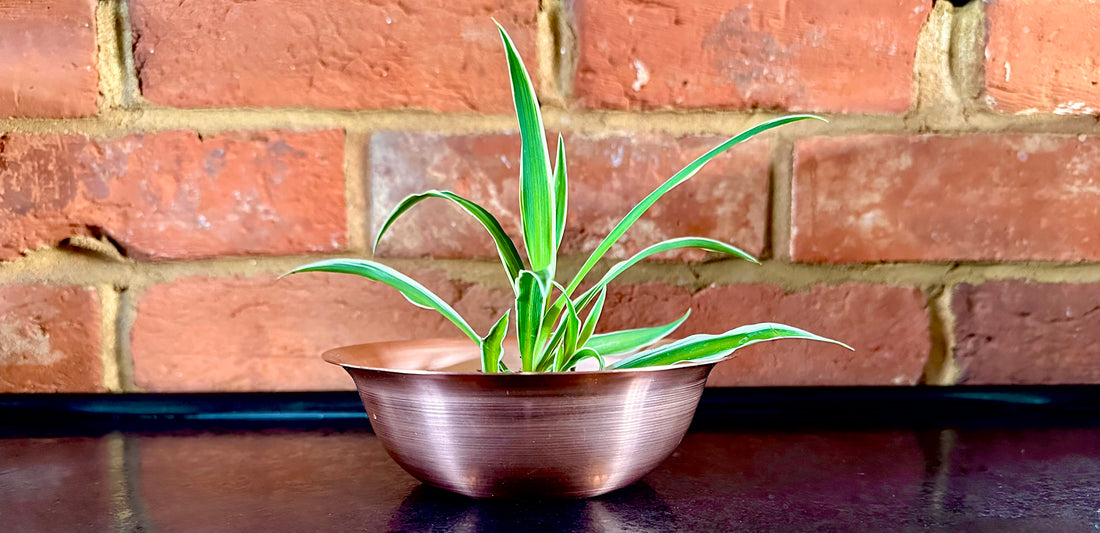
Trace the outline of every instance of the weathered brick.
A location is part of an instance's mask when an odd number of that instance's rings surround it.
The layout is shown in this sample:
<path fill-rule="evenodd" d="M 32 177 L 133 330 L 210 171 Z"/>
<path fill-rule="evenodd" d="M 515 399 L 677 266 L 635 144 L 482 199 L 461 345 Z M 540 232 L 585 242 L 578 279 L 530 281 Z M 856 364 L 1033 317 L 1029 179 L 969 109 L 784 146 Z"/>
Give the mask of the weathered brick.
<path fill-rule="evenodd" d="M 348 275 L 310 273 L 293 276 L 276 282 L 273 277 L 241 278 L 184 278 L 148 288 L 139 299 L 131 336 L 135 383 L 144 391 L 255 391 L 352 389 L 352 381 L 340 368 L 321 361 L 321 351 L 345 345 L 391 340 L 463 336 L 459 329 L 436 313 L 410 305 L 398 292 L 382 284 Z M 482 335 L 509 305 L 510 290 L 493 291 L 449 280 L 438 271 L 411 274 L 455 307 Z"/>
<path fill-rule="evenodd" d="M 508 30 L 533 74 L 536 65 L 535 42 L 536 4 L 528 1 L 504 0 L 476 0 L 459 2 L 374 0 L 367 2 L 340 0 L 303 5 L 291 0 L 258 0 L 247 2 L 180 2 L 165 0 L 131 0 L 131 13 L 134 29 L 134 54 L 144 97 L 157 104 L 181 107 L 307 107 L 337 109 L 380 108 L 420 108 L 442 111 L 510 112 L 511 100 L 506 61 L 501 40 L 491 19 L 495 17 Z"/>
<path fill-rule="evenodd" d="M 405 196 L 434 188 L 453 191 L 485 207 L 497 217 L 518 246 L 522 243 L 518 209 L 519 135 L 505 134 L 447 136 L 434 134 L 386 132 L 373 135 L 370 144 L 370 184 L 374 235 L 390 212 Z M 692 160 L 724 140 L 716 137 L 694 137 L 675 139 L 658 133 L 598 138 L 570 135 L 565 138 L 569 168 L 569 213 L 561 253 L 589 253 L 636 203 Z M 759 140 L 744 144 L 715 159 L 689 181 L 666 195 L 612 248 L 611 256 L 626 256 L 662 239 L 683 236 L 703 236 L 730 242 L 756 255 L 763 249 L 766 229 L 770 143 Z M 435 207 L 419 206 L 407 214 L 386 233 L 378 252 L 403 256 L 432 255 L 436 257 L 493 257 L 496 253 L 492 241 L 477 221 L 456 207 L 442 205 L 443 199 Z M 702 253 L 690 252 L 677 257 L 692 259 L 705 257 Z"/>
<path fill-rule="evenodd" d="M 985 2 L 988 25 L 988 34 L 985 53 L 987 98 L 995 110 L 1007 112 L 1038 112 L 1064 114 L 1100 114 L 1100 44 L 1095 37 L 1096 29 L 1100 24 L 1100 10 L 1093 1 L 1046 2 L 1022 0 Z"/>
<path fill-rule="evenodd" d="M 5 58 L 0 65 L 0 117 L 64 118 L 93 115 L 96 111 L 98 74 L 96 69 L 95 14 L 95 0 L 37 0 L 33 1 L 5 2 L 0 9 L 0 57 Z"/>
<path fill-rule="evenodd" d="M 96 392 L 104 390 L 100 340 L 101 321 L 98 295 L 94 290 L 71 286 L 33 285 L 0 285 L 0 393 L 21 392 Z"/>
<path fill-rule="evenodd" d="M 659 283 L 614 286 L 608 295 L 600 329 L 620 329 L 650 326 L 670 322 L 680 316 L 690 307 L 693 314 L 675 335 L 680 337 L 698 333 L 720 333 L 745 324 L 768 322 L 784 323 L 844 342 L 856 349 L 852 352 L 838 346 L 811 341 L 783 340 L 748 347 L 738 352 L 736 357 L 717 366 L 707 384 L 711 386 L 861 385 L 911 385 L 920 381 L 930 350 L 929 318 L 923 295 L 917 289 L 859 284 L 832 286 L 818 285 L 805 292 L 788 293 L 775 286 L 753 284 L 714 286 L 693 294 L 684 289 Z"/>
<path fill-rule="evenodd" d="M 1049 384 L 1100 383 L 1100 312 L 1100 283 L 1072 284 L 1044 284 L 1010 280 L 958 286 L 952 297 L 952 307 L 955 317 L 955 360 L 962 370 L 961 381 L 968 384 Z"/>
<path fill-rule="evenodd" d="M 346 243 L 342 132 L 331 130 L 305 133 L 279 132 L 227 133 L 205 138 L 183 131 L 136 135 L 110 140 L 96 140 L 76 135 L 46 135 L 14 134 L 0 136 L 0 260 L 11 259 L 26 250 L 55 244 L 71 235 L 104 233 L 119 242 L 130 256 L 141 259 L 178 259 L 228 255 L 324 252 L 342 249 Z"/>
<path fill-rule="evenodd" d="M 576 0 L 574 10 L 580 54 L 574 81 L 576 97 L 583 106 L 608 109 L 683 108 L 776 108 L 844 112 L 899 113 L 909 109 L 917 35 L 932 3 L 922 0 L 898 0 L 857 3 L 810 1 L 789 3 L 785 0 L 724 0 L 716 2 L 676 1 L 659 3 L 640 3 L 627 0 Z"/>
<path fill-rule="evenodd" d="M 791 257 L 798 261 L 820 262 L 933 261 L 948 260 L 1038 260 L 1075 261 L 1100 259 L 1100 240 L 1095 237 L 1095 221 L 1100 219 L 1100 189 L 1095 182 L 1100 163 L 1100 140 L 1094 137 L 1030 136 L 977 134 L 966 136 L 866 136 L 810 139 L 796 143 L 793 188 Z"/>

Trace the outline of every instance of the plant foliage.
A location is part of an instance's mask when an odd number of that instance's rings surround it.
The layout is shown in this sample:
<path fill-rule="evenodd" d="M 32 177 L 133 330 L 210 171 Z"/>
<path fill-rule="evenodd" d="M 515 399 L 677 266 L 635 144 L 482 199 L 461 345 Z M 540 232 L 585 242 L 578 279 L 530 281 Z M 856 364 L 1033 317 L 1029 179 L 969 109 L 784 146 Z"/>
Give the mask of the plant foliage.
<path fill-rule="evenodd" d="M 388 217 L 376 235 L 375 247 L 396 219 L 422 201 L 434 198 L 449 200 L 477 219 L 494 241 L 515 296 L 514 319 L 522 372 L 574 370 L 581 361 L 592 359 L 602 368 L 621 369 L 699 361 L 718 361 L 747 345 L 783 338 L 804 339 L 847 345 L 787 325 L 766 323 L 739 327 L 718 335 L 694 335 L 663 345 L 657 344 L 673 332 L 690 316 L 690 310 L 677 320 L 666 325 L 604 333 L 594 333 L 604 305 L 608 283 L 630 267 L 652 255 L 677 249 L 694 248 L 728 255 L 756 263 L 757 259 L 735 247 L 715 240 L 696 237 L 675 238 L 654 244 L 610 268 L 596 283 L 579 295 L 574 294 L 596 265 L 627 230 L 661 197 L 693 176 L 711 159 L 756 135 L 785 124 L 808 119 L 823 120 L 813 115 L 793 115 L 763 122 L 722 143 L 683 168 L 633 207 L 600 243 L 565 286 L 555 280 L 556 260 L 566 221 L 567 195 L 566 152 L 559 134 L 555 162 L 552 168 L 541 113 L 529 76 L 510 36 L 497 24 L 506 52 L 514 103 L 522 140 L 519 191 L 523 240 L 528 258 L 527 264 L 496 218 L 481 206 L 454 193 L 434 190 L 406 197 Z M 510 371 L 501 363 L 502 343 L 510 322 L 507 311 L 483 338 L 448 304 L 414 280 L 378 262 L 358 259 L 331 259 L 304 265 L 288 273 L 319 271 L 355 274 L 390 285 L 415 305 L 438 311 L 481 347 L 482 371 L 491 373 Z M 608 364 L 605 357 L 628 355 Z"/>

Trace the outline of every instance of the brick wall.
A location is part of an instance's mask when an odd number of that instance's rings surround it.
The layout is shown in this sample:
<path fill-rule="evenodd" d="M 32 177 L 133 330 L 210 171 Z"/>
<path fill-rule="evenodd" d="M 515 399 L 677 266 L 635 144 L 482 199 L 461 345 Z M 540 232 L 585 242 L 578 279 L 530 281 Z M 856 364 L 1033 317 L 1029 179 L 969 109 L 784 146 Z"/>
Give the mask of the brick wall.
<path fill-rule="evenodd" d="M 634 269 L 609 293 L 606 327 L 644 326 L 670 320 L 693 307 L 685 333 L 722 331 L 746 322 L 780 321 L 844 340 L 857 352 L 795 340 L 756 346 L 718 368 L 711 385 L 899 385 L 1100 383 L 1100 125 L 1100 46 L 1090 30 L 1100 23 L 1100 5 L 1092 1 L 972 1 L 963 6 L 920 0 L 866 2 L 743 0 L 650 3 L 618 0 L 329 1 L 304 7 L 288 0 L 173 2 L 161 0 L 0 2 L 0 307 L 0 391 L 247 391 L 347 389 L 351 381 L 316 355 L 335 345 L 382 340 L 460 335 L 439 316 L 410 306 L 389 288 L 347 276 L 311 274 L 275 282 L 276 275 L 317 256 L 370 256 L 368 242 L 386 212 L 405 194 L 433 187 L 454 189 L 498 212 L 515 236 L 518 148 L 503 55 L 490 16 L 507 26 L 536 77 L 549 131 L 566 134 L 573 187 L 563 269 L 573 268 L 631 204 L 715 142 L 761 120 L 791 111 L 820 112 L 830 124 L 797 124 L 733 150 L 656 206 L 613 252 L 620 257 L 661 238 L 697 234 L 724 240 L 764 257 L 762 267 L 686 253 Z M 390 232 L 378 258 L 415 274 L 483 330 L 507 307 L 510 296 L 489 242 L 461 213 L 439 204 L 419 208 Z"/>

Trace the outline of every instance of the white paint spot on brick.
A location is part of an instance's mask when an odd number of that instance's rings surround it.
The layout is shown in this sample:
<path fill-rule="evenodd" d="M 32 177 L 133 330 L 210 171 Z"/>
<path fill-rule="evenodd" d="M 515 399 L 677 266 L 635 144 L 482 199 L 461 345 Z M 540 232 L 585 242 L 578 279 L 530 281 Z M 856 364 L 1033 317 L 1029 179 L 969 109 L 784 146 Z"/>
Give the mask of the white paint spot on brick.
<path fill-rule="evenodd" d="M 64 356 L 51 349 L 49 334 L 37 326 L 23 323 L 12 316 L 0 317 L 0 365 L 12 366 L 21 365 L 48 365 L 59 361 Z"/>
<path fill-rule="evenodd" d="M 882 210 L 874 209 L 864 213 L 859 217 L 858 224 L 860 231 L 865 234 L 873 234 L 875 230 L 881 228 L 885 229 L 889 228 L 889 224 L 886 219 Z"/>
<path fill-rule="evenodd" d="M 1098 114 L 1098 110 L 1087 106 L 1086 102 L 1067 102 L 1058 105 L 1054 111 L 1055 114 L 1062 115 L 1093 114 Z"/>
<path fill-rule="evenodd" d="M 1017 159 L 1022 162 L 1026 162 L 1028 159 L 1029 154 L 1027 152 L 1023 151 L 1018 151 L 1016 154 Z"/>
<path fill-rule="evenodd" d="M 619 145 L 614 152 L 611 153 L 611 163 L 614 168 L 619 168 L 623 161 L 624 151 L 624 147 L 621 145 Z"/>
<path fill-rule="evenodd" d="M 632 89 L 637 92 L 649 82 L 650 78 L 647 67 L 639 59 L 633 59 L 632 64 L 636 71 L 636 78 L 632 85 Z"/>

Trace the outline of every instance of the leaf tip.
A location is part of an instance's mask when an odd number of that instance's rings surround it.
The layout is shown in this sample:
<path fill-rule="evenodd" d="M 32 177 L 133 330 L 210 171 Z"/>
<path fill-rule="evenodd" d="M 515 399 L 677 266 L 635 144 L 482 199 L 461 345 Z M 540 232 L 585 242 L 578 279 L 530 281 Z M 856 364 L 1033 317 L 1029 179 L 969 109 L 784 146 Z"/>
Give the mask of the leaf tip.
<path fill-rule="evenodd" d="M 496 26 L 502 37 L 507 41 L 509 37 L 506 31 L 501 23 L 494 17 L 490 17 L 492 21 Z"/>
<path fill-rule="evenodd" d="M 277 276 L 276 281 L 279 281 L 288 276 L 294 274 L 302 272 L 305 267 L 297 267 L 281 274 Z"/>

